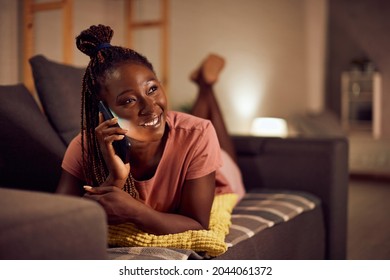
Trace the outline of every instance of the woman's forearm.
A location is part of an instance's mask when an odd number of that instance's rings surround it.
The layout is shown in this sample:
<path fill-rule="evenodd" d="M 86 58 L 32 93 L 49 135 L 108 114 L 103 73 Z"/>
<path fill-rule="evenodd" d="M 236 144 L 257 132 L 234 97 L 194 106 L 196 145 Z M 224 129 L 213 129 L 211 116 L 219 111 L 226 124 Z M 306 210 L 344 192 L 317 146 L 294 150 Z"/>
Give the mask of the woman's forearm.
<path fill-rule="evenodd" d="M 148 206 L 144 204 L 140 203 L 140 207 L 139 207 L 134 215 L 130 215 L 129 222 L 131 222 L 138 226 L 140 229 L 146 232 L 158 235 L 166 234 L 170 234 L 182 232 L 189 230 L 199 230 L 206 229 L 197 221 L 187 216 L 173 213 L 166 213 L 157 211 Z"/>

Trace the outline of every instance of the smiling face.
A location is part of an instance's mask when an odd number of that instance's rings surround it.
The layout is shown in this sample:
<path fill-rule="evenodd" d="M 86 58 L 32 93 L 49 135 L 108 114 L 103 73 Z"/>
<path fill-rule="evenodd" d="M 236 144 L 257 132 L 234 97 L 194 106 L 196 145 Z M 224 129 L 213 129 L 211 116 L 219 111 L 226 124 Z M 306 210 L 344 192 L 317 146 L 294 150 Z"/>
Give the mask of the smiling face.
<path fill-rule="evenodd" d="M 140 64 L 126 63 L 115 68 L 106 75 L 105 80 L 100 93 L 101 98 L 118 118 L 123 119 L 128 125 L 128 127 L 122 127 L 129 130 L 127 136 L 135 140 L 143 142 L 151 142 L 160 140 L 164 134 L 166 121 L 167 101 L 165 93 L 155 74 L 148 68 Z"/>

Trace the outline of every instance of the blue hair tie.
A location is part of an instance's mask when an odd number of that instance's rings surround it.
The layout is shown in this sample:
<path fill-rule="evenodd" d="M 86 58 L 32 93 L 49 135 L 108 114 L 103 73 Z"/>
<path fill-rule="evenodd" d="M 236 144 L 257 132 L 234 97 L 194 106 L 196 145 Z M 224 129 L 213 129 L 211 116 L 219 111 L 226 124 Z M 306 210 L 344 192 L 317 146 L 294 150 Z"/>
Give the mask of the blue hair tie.
<path fill-rule="evenodd" d="M 102 49 L 111 47 L 111 44 L 109 43 L 103 43 L 99 44 L 96 48 L 96 53 L 100 51 Z"/>

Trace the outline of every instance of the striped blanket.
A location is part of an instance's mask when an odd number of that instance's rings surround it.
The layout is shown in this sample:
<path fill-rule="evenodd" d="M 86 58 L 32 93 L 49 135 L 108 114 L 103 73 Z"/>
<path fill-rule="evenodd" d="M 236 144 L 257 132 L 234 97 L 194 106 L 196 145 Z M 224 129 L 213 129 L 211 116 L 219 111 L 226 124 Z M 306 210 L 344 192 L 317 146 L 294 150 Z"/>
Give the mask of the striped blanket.
<path fill-rule="evenodd" d="M 271 192 L 264 191 L 256 193 L 250 193 L 246 194 L 242 201 L 234 208 L 232 215 L 232 224 L 225 240 L 228 247 L 232 247 L 265 229 L 290 220 L 304 212 L 309 211 L 317 207 L 320 203 L 319 199 L 312 195 L 302 192 Z M 108 249 L 109 259 L 142 259 L 146 260 L 155 259 L 176 259 L 180 260 L 187 259 L 207 259 L 209 256 L 189 250 L 170 248 L 146 247 L 121 247 L 119 248 L 112 248 Z"/>

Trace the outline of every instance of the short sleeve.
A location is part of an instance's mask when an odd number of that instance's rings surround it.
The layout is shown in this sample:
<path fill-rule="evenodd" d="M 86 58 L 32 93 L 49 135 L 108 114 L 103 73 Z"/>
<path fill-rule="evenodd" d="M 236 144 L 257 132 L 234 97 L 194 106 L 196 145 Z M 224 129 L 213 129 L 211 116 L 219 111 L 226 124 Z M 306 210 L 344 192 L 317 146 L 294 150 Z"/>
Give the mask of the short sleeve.
<path fill-rule="evenodd" d="M 78 134 L 70 143 L 65 153 L 62 164 L 62 168 L 69 173 L 78 178 L 84 181 L 85 181 L 85 178 L 83 170 L 82 152 L 81 145 L 81 134 Z"/>
<path fill-rule="evenodd" d="M 200 134 L 195 146 L 187 172 L 186 177 L 187 180 L 196 179 L 207 175 L 215 171 L 222 166 L 221 152 L 219 142 L 214 128 L 210 121 L 206 121 L 204 128 Z"/>

